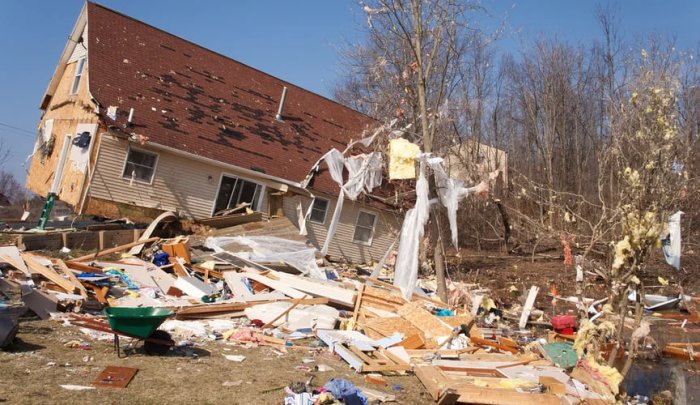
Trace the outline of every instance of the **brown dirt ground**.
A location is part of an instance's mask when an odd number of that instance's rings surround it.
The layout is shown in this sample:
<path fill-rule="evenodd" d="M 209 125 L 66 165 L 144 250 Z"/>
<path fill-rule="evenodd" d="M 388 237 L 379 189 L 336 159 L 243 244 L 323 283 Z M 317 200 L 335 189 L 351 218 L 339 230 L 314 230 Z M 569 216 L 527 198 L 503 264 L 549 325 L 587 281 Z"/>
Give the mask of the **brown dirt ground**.
<path fill-rule="evenodd" d="M 269 347 L 246 348 L 217 342 L 207 342 L 195 349 L 198 359 L 177 352 L 164 356 L 148 356 L 140 350 L 141 344 L 137 344 L 137 352 L 124 359 L 117 358 L 110 341 L 90 340 L 74 326 L 63 326 L 57 321 L 23 320 L 18 336 L 20 341 L 4 351 L 0 351 L 0 402 L 23 404 L 47 403 L 58 404 L 93 403 L 128 404 L 245 404 L 282 403 L 284 395 L 283 387 L 292 382 L 308 380 L 313 375 L 313 384 L 320 387 L 332 378 L 346 378 L 355 384 L 395 395 L 399 403 L 408 404 L 433 403 L 417 378 L 412 375 L 386 377 L 390 385 L 385 387 L 365 383 L 362 375 L 356 373 L 341 359 L 324 350 L 315 355 L 303 350 L 291 350 L 280 357 Z M 59 384 L 89 385 L 106 365 L 139 368 L 138 373 L 126 389 L 102 388 L 86 391 L 70 391 L 60 388 Z M 308 365 L 326 364 L 336 371 L 304 373 L 295 369 L 307 357 L 314 357 L 317 361 Z M 89 341 L 92 350 L 66 348 L 64 343 L 75 339 Z M 241 363 L 226 360 L 223 354 L 243 354 L 247 359 Z M 391 391 L 393 383 L 401 386 L 401 391 Z M 224 386 L 226 381 L 233 383 L 240 381 L 239 386 Z M 88 363 L 83 360 L 85 356 L 93 357 Z"/>
<path fill-rule="evenodd" d="M 539 256 L 533 260 L 531 256 L 517 256 L 488 252 L 462 251 L 459 258 L 454 256 L 450 259 L 452 264 L 448 270 L 452 279 L 476 284 L 491 289 L 492 296 L 507 308 L 521 298 L 513 298 L 508 289 L 514 285 L 524 296 L 533 284 L 541 288 L 534 307 L 547 310 L 551 305 L 550 293 L 552 284 L 556 284 L 559 296 L 575 296 L 575 269 L 563 266 L 563 256 L 557 257 L 555 252 L 550 252 L 547 257 Z M 650 293 L 675 295 L 681 286 L 685 294 L 696 296 L 700 295 L 700 278 L 696 273 L 700 265 L 700 256 L 688 248 L 682 255 L 682 268 L 678 271 L 667 265 L 660 250 L 652 255 L 645 275 L 641 277 L 646 286 L 653 286 L 647 291 Z M 598 299 L 606 297 L 606 289 L 602 279 L 587 278 L 586 297 Z M 669 286 L 662 288 L 652 288 L 659 285 L 658 276 L 669 280 Z"/>

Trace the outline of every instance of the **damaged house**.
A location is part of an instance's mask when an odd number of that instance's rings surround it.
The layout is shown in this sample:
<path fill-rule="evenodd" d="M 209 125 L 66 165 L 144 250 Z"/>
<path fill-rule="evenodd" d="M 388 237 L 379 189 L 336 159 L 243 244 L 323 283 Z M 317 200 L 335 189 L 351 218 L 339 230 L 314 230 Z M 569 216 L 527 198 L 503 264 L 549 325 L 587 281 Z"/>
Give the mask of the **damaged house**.
<path fill-rule="evenodd" d="M 40 106 L 44 112 L 27 179 L 27 188 L 44 197 L 51 191 L 61 200 L 73 206 L 77 213 L 145 220 L 170 210 L 185 218 L 204 219 L 215 213 L 245 203 L 266 217 L 285 216 L 298 225 L 298 212 L 310 212 L 306 225 L 309 241 L 320 249 L 325 241 L 339 190 L 325 166 L 307 187 L 303 182 L 312 166 L 331 148 L 343 150 L 351 139 L 359 139 L 377 123 L 370 117 L 205 48 L 89 1 L 83 8 L 67 43 Z M 328 251 L 330 257 L 356 262 L 378 260 L 395 240 L 401 217 L 374 204 L 346 201 Z"/>

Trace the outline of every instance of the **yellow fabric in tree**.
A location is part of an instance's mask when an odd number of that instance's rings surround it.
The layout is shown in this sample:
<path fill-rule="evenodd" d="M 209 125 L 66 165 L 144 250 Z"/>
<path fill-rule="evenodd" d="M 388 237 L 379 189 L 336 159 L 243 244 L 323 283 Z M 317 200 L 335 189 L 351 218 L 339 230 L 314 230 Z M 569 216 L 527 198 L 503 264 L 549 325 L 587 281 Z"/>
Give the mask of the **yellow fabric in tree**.
<path fill-rule="evenodd" d="M 390 180 L 409 179 L 416 179 L 415 160 L 416 156 L 421 152 L 419 146 L 408 141 L 408 140 L 401 138 L 390 140 L 389 147 L 389 155 L 390 159 L 389 170 L 389 174 Z"/>

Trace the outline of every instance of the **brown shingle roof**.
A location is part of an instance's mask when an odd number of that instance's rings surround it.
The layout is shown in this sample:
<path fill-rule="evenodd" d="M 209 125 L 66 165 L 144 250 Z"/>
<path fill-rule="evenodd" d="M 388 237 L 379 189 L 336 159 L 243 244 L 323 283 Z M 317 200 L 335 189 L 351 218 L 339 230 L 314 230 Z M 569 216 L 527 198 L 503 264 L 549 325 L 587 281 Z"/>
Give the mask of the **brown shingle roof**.
<path fill-rule="evenodd" d="M 88 3 L 89 84 L 91 93 L 105 111 L 108 106 L 119 106 L 117 124 L 124 125 L 130 108 L 135 108 L 132 132 L 149 137 L 149 141 L 227 163 L 297 182 L 303 180 L 311 166 L 327 151 L 333 147 L 343 150 L 351 138 L 360 139 L 363 131 L 376 123 L 370 117 L 200 46 L 99 5 Z M 335 194 L 337 187 L 328 176 L 320 176 L 314 184 L 314 188 Z M 288 87 L 282 123 L 274 119 L 284 85 Z M 103 115 L 108 124 L 115 123 Z"/>

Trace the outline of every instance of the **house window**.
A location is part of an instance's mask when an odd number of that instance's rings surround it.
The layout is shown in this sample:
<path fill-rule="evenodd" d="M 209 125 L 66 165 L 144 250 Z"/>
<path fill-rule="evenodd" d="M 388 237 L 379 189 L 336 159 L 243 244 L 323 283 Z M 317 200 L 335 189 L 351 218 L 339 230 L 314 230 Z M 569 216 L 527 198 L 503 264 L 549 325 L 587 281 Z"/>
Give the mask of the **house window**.
<path fill-rule="evenodd" d="M 328 208 L 329 202 L 328 200 L 316 197 L 313 202 L 313 203 L 309 220 L 316 223 L 323 224 L 325 223 L 326 216 Z"/>
<path fill-rule="evenodd" d="M 73 95 L 77 94 L 79 87 L 84 68 L 84 63 L 85 65 L 86 58 L 82 57 L 84 58 L 82 58 L 78 60 L 76 69 L 71 88 L 71 93 L 69 94 Z"/>
<path fill-rule="evenodd" d="M 376 215 L 365 211 L 360 211 L 357 220 L 354 233 L 353 240 L 355 242 L 367 245 L 371 245 L 372 240 L 376 221 Z"/>
<path fill-rule="evenodd" d="M 134 149 L 130 148 L 128 152 L 126 161 L 123 172 L 123 178 L 132 179 L 140 182 L 151 183 L 153 179 L 158 158 L 157 154 Z"/>
<path fill-rule="evenodd" d="M 255 211 L 258 207 L 258 203 L 262 192 L 262 185 L 246 180 L 235 177 L 223 175 L 222 177 L 214 209 L 214 213 L 224 210 L 230 209 L 247 203 L 249 208 Z"/>

